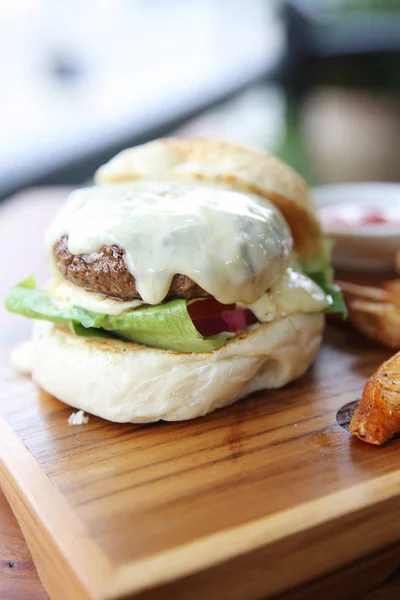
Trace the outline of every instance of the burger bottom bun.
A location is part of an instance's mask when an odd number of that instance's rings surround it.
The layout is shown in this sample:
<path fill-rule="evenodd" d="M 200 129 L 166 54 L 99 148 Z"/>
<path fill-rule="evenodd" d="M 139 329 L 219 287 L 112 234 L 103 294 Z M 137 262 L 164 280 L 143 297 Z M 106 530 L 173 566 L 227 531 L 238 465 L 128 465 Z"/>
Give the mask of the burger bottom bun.
<path fill-rule="evenodd" d="M 230 404 L 251 393 L 261 389 L 278 388 L 300 376 L 307 370 L 320 348 L 324 319 L 324 315 L 297 313 L 271 323 L 254 326 L 219 349 L 210 353 L 179 353 L 150 348 L 135 343 L 107 339 L 78 337 L 67 330 L 47 322 L 36 322 L 29 350 L 26 346 L 14 354 L 14 366 L 32 374 L 33 380 L 46 391 L 67 404 L 111 421 L 146 423 L 160 420 L 173 421 L 196 418 Z"/>

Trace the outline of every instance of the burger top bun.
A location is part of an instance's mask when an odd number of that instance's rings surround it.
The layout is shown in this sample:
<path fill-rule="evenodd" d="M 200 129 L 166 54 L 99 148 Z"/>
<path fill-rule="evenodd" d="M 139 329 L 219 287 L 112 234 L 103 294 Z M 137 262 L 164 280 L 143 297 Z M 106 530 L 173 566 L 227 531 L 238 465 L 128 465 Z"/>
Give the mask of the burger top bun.
<path fill-rule="evenodd" d="M 301 257 L 306 258 L 319 251 L 323 239 L 321 227 L 316 215 L 315 207 L 308 188 L 304 180 L 287 165 L 275 157 L 265 152 L 226 142 L 197 138 L 191 139 L 165 138 L 122 151 L 97 171 L 95 175 L 96 183 L 107 184 L 144 178 L 149 179 L 162 179 L 195 180 L 210 183 L 221 183 L 233 189 L 255 193 L 272 201 L 280 210 L 291 228 L 295 249 Z"/>
<path fill-rule="evenodd" d="M 324 319 L 323 314 L 296 313 L 280 320 L 248 329 L 220 348 L 210 353 L 184 353 L 164 351 L 121 340 L 78 337 L 62 327 L 43 321 L 35 322 L 33 338 L 27 345 L 17 348 L 12 357 L 13 366 L 22 371 L 31 373 L 34 381 L 46 391 L 71 406 L 115 422 L 149 422 L 161 420 L 172 421 L 196 418 L 229 404 L 257 390 L 280 387 L 303 374 L 312 362 L 320 346 Z"/>

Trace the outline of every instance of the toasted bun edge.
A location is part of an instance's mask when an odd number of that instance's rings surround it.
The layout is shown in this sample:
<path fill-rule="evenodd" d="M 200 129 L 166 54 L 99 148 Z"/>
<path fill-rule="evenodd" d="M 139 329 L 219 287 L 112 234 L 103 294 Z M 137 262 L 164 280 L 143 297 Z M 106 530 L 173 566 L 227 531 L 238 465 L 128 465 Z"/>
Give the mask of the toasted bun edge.
<path fill-rule="evenodd" d="M 271 323 L 258 325 L 238 336 L 221 348 L 210 353 L 178 353 L 149 348 L 132 342 L 75 336 L 67 330 L 47 322 L 35 322 L 29 364 L 25 357 L 24 370 L 31 372 L 33 380 L 47 392 L 73 407 L 115 422 L 151 422 L 160 420 L 175 421 L 196 418 L 230 404 L 254 391 L 281 387 L 304 373 L 312 362 L 320 347 L 324 322 L 324 315 L 297 313 Z"/>

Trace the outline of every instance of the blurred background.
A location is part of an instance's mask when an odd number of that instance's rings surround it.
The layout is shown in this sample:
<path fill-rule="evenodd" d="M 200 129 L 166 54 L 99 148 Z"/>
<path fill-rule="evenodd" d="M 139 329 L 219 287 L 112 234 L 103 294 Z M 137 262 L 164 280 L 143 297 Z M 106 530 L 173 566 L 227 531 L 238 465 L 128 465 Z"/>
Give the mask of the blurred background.
<path fill-rule="evenodd" d="M 400 181 L 400 0 L 16 0 L 0 3 L 0 199 L 28 185 L 78 184 L 90 179 L 96 167 L 122 148 L 169 134 L 207 136 L 237 141 L 267 149 L 283 157 L 313 185 L 346 181 Z"/>

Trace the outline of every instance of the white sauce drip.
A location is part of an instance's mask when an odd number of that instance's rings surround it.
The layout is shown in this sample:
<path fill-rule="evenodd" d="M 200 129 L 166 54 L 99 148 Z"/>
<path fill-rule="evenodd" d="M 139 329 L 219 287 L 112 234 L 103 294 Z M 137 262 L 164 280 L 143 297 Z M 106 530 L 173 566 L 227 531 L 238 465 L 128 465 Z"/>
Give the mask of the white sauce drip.
<path fill-rule="evenodd" d="M 237 306 L 251 310 L 260 322 L 269 322 L 296 312 L 310 313 L 323 311 L 328 308 L 330 302 L 322 289 L 307 276 L 298 271 L 295 267 L 289 267 L 284 272 L 280 279 L 272 285 L 268 292 L 264 294 L 253 304 L 237 303 Z M 146 305 L 141 300 L 122 301 L 111 298 L 104 295 L 86 291 L 63 279 L 54 289 L 48 291 L 61 308 L 69 308 L 76 306 L 101 314 L 118 315 Z M 191 300 L 190 303 L 203 300 Z"/>
<path fill-rule="evenodd" d="M 68 235 L 68 248 L 71 253 L 77 255 L 98 252 L 104 246 L 117 245 L 124 250 L 127 267 L 136 280 L 136 286 L 144 302 L 157 305 L 166 297 L 174 275 L 178 273 L 188 276 L 219 301 L 226 304 L 238 302 L 253 303 L 272 285 L 277 281 L 287 266 L 292 246 L 292 239 L 288 226 L 277 208 L 265 200 L 259 205 L 257 196 L 209 186 L 183 185 L 166 182 L 143 181 L 91 187 L 73 192 L 47 233 L 46 242 L 50 255 L 56 242 L 62 235 Z"/>
<path fill-rule="evenodd" d="M 299 312 L 305 313 L 320 312 L 328 308 L 331 303 L 322 289 L 306 275 L 298 271 L 294 267 L 289 267 L 283 274 L 281 278 L 263 295 L 253 304 L 238 303 L 239 306 L 251 310 L 260 322 L 269 322 L 288 315 Z"/>
<path fill-rule="evenodd" d="M 108 297 L 102 294 L 87 291 L 79 287 L 64 279 L 49 292 L 61 308 L 68 309 L 77 306 L 96 313 L 112 315 L 119 315 L 124 312 L 146 305 L 139 299 L 128 301 L 123 301 Z"/>

